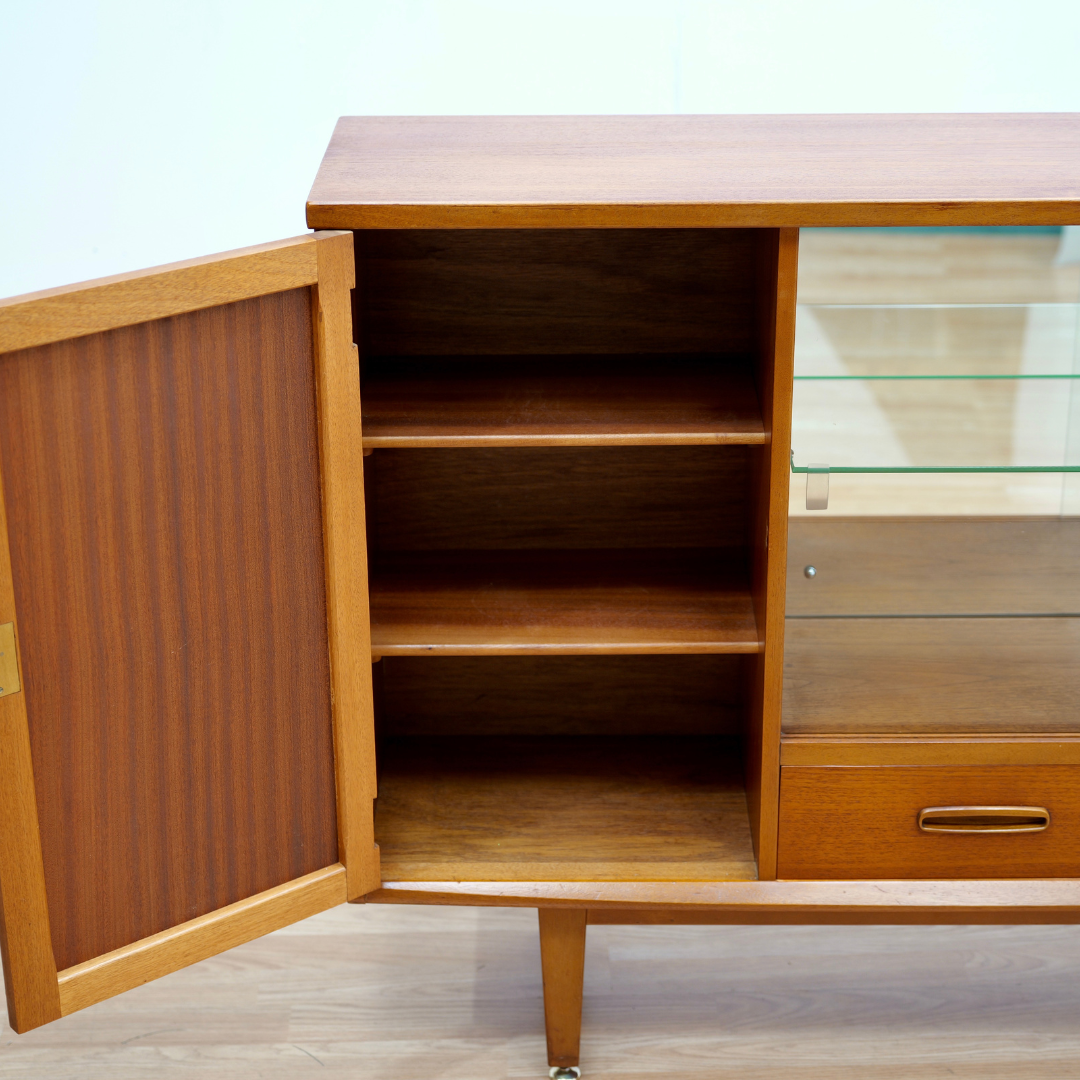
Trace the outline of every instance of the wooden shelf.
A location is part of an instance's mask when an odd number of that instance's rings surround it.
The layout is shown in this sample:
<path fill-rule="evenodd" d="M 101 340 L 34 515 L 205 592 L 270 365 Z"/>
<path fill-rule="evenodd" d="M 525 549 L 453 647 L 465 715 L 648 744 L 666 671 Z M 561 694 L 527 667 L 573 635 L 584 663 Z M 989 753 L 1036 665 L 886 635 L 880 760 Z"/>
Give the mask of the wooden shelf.
<path fill-rule="evenodd" d="M 380 748 L 375 830 L 384 881 L 690 881 L 752 880 L 757 877 L 736 742 L 724 738 L 648 736 L 644 737 L 486 737 L 390 738 Z"/>
<path fill-rule="evenodd" d="M 767 441 L 748 364 L 736 364 L 717 356 L 615 356 L 376 358 L 365 362 L 362 402 L 364 448 L 628 445 L 760 444 Z"/>
<path fill-rule="evenodd" d="M 373 656 L 610 653 L 755 653 L 761 650 L 741 549 L 621 549 L 617 550 L 560 550 L 415 552 L 379 555 L 372 568 L 370 583 Z"/>

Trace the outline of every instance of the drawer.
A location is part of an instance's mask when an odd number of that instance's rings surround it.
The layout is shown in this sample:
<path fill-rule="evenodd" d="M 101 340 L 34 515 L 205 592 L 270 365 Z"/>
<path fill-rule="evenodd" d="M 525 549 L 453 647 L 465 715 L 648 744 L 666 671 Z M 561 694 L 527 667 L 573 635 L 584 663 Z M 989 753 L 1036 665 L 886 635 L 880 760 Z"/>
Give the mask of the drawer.
<path fill-rule="evenodd" d="M 940 878 L 1035 878 L 1080 876 L 1080 765 L 992 765 L 988 766 L 839 767 L 817 766 L 784 766 L 781 771 L 778 877 L 790 879 Z M 995 819 L 989 808 L 1031 808 Z M 920 827 L 920 813 L 931 808 L 944 808 Z M 1039 809 L 1049 812 L 1048 824 L 1040 828 Z"/>

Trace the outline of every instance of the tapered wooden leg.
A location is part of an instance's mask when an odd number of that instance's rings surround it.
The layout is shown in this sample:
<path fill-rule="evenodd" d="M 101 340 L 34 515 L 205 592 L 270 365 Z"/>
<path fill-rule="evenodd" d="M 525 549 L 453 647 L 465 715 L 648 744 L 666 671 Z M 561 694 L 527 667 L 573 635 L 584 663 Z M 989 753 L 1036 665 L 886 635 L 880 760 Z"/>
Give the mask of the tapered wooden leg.
<path fill-rule="evenodd" d="M 550 1066 L 566 1068 L 577 1066 L 579 1059 L 587 912 L 583 909 L 539 908 L 539 923 L 548 1060 Z"/>

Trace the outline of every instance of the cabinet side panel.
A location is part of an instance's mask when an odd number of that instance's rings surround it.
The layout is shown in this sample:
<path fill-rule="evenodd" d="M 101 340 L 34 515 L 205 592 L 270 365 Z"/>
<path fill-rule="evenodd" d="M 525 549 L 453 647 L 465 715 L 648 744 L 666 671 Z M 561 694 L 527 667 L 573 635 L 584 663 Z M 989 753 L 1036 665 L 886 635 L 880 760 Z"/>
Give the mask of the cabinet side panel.
<path fill-rule="evenodd" d="M 9 1024 L 20 1034 L 60 1016 L 56 970 L 51 941 L 26 710 L 25 694 L 21 691 L 16 652 L 15 620 L 16 616 L 9 555 L 3 485 L 0 481 L 0 654 L 0 702 L 0 768 L 4 780 L 0 784 L 0 941 Z"/>
<path fill-rule="evenodd" d="M 66 968 L 337 862 L 337 846 L 310 290 L 303 288 L 11 354 L 0 359 L 0 449 L 52 938 L 58 968 Z"/>
<path fill-rule="evenodd" d="M 374 720 L 364 492 L 364 464 L 361 427 L 360 375 L 349 310 L 349 292 L 355 283 L 352 235 L 340 233 L 319 236 L 319 282 L 313 293 L 317 357 L 316 364 L 322 474 L 323 519 L 334 723 L 339 857 L 347 871 L 347 899 L 354 899 L 380 885 L 378 850 L 374 841 L 372 804 L 376 794 Z"/>
<path fill-rule="evenodd" d="M 764 230 L 759 234 L 758 283 L 759 340 L 756 379 L 769 444 L 755 453 L 754 508 L 751 522 L 752 588 L 756 619 L 765 647 L 755 659 L 750 677 L 746 770 L 747 794 L 760 879 L 775 878 L 779 784 L 780 721 L 782 696 L 788 504 L 796 290 L 799 233 L 797 229 Z"/>

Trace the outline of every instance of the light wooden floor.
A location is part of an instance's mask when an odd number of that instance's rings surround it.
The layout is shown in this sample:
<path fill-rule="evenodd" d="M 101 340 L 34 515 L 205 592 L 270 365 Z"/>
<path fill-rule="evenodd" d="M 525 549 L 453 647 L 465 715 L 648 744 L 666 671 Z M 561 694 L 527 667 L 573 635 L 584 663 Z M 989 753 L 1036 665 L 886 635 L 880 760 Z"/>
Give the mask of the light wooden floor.
<path fill-rule="evenodd" d="M 669 1080 L 909 1080 L 1057 1080 L 1080 1077 L 1080 927 L 597 927 L 589 928 L 582 1065 L 587 1080 L 662 1076 Z M 545 1076 L 537 927 L 534 910 L 402 908 L 370 905 L 339 908 L 23 1036 L 0 1033 L 0 1076 L 32 1080 L 159 1080 L 195 1076 L 201 1080 L 355 1078 L 496 1080 Z"/>

